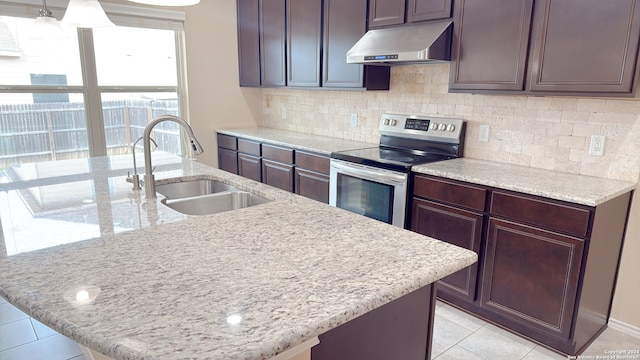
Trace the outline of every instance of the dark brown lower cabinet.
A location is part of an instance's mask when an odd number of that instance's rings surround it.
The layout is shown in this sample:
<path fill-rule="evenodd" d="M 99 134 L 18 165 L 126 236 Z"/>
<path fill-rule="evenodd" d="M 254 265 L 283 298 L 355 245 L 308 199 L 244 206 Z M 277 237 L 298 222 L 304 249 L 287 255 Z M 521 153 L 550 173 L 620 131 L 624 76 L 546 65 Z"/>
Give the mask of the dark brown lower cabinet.
<path fill-rule="evenodd" d="M 419 199 L 414 199 L 413 204 L 411 226 L 412 231 L 450 243 L 479 253 L 482 234 L 483 214 Z M 464 269 L 450 275 L 438 281 L 438 291 L 450 293 L 458 297 L 472 302 L 475 300 L 478 269 L 478 262 Z"/>
<path fill-rule="evenodd" d="M 218 168 L 288 191 L 325 203 L 329 203 L 329 169 L 330 159 L 328 155 L 281 146 L 219 133 L 217 137 L 218 147 Z"/>
<path fill-rule="evenodd" d="M 433 283 L 419 289 L 352 320 L 319 336 L 320 343 L 312 348 L 312 360 L 330 360 L 353 359 L 381 360 L 400 359 L 431 360 L 431 344 L 435 306 L 435 292 Z"/>
<path fill-rule="evenodd" d="M 262 161 L 260 157 L 241 153 L 238 153 L 238 175 L 257 181 L 262 182 L 262 172 L 261 165 Z"/>
<path fill-rule="evenodd" d="M 497 313 L 513 321 L 521 323 L 526 326 L 562 339 L 569 339 L 582 259 L 584 240 L 507 221 L 490 219 L 486 247 L 480 305 Z"/>
<path fill-rule="evenodd" d="M 295 192 L 300 195 L 319 201 L 326 203 L 329 203 L 329 175 L 316 172 L 296 167 L 295 172 L 295 180 L 296 188 Z"/>
<path fill-rule="evenodd" d="M 581 205 L 430 176 L 416 175 L 414 181 L 411 230 L 478 252 L 478 266 L 473 265 L 438 282 L 437 295 L 442 300 L 564 354 L 575 356 L 583 351 L 607 326 L 614 291 L 631 196 L 628 192 L 594 207 Z"/>
<path fill-rule="evenodd" d="M 218 164 L 220 169 L 236 174 L 238 174 L 238 157 L 236 151 L 222 148 L 218 147 Z"/>
<path fill-rule="evenodd" d="M 293 165 L 281 163 L 264 159 L 262 161 L 262 182 L 269 185 L 288 191 L 293 192 L 294 188 L 294 167 Z"/>

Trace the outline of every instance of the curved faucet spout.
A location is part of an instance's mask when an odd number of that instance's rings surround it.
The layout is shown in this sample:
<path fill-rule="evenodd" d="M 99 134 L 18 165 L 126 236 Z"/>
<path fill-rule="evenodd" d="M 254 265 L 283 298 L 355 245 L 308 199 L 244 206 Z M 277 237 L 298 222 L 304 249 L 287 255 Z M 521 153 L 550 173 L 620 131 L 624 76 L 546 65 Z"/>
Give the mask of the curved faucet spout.
<path fill-rule="evenodd" d="M 156 197 L 155 184 L 152 165 L 151 164 L 151 133 L 154 127 L 160 122 L 169 121 L 179 124 L 185 131 L 189 137 L 192 153 L 195 155 L 203 154 L 204 150 L 197 140 L 190 125 L 183 119 L 172 115 L 163 115 L 154 119 L 147 124 L 144 130 L 143 140 L 145 167 L 145 175 L 144 180 L 145 194 L 147 199 L 154 198 Z"/>

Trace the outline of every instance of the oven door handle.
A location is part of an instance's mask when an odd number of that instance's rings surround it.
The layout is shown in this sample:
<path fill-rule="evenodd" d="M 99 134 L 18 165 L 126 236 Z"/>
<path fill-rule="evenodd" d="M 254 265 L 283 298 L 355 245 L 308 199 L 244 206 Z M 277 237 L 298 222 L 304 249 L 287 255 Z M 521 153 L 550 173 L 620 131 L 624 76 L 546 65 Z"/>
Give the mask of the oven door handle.
<path fill-rule="evenodd" d="M 405 183 L 407 180 L 407 175 L 403 173 L 377 168 L 369 167 L 365 165 L 355 164 L 332 159 L 330 163 L 330 166 L 340 172 L 346 174 L 377 182 L 390 183 Z"/>

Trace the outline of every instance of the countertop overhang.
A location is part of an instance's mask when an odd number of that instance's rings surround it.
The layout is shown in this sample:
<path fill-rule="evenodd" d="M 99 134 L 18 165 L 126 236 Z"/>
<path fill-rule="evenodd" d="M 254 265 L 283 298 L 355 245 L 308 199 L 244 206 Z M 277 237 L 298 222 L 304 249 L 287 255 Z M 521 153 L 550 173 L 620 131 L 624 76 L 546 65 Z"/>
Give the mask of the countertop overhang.
<path fill-rule="evenodd" d="M 125 181 L 128 164 L 122 157 L 88 159 L 57 162 L 55 176 L 42 178 L 42 174 L 4 184 L 0 187 L 2 233 L 0 237 L 0 295 L 33 317 L 83 345 L 116 359 L 266 359 L 478 261 L 476 253 L 305 198 L 189 160 L 183 160 L 157 169 L 156 180 L 162 182 L 179 177 L 216 179 L 274 200 L 269 203 L 234 211 L 204 216 L 187 216 L 174 212 L 160 203 L 160 199 L 149 201 Z M 61 232 L 68 235 L 61 243 L 50 244 L 46 241 Z M 65 174 L 65 164 L 74 171 Z"/>

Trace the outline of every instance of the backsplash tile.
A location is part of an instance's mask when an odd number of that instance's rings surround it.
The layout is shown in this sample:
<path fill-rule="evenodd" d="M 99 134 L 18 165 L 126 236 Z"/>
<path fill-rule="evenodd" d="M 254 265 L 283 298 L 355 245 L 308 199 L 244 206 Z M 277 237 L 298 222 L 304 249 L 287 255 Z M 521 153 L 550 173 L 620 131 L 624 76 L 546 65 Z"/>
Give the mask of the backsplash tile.
<path fill-rule="evenodd" d="M 379 142 L 378 123 L 383 112 L 462 118 L 468 122 L 464 157 L 474 158 L 628 181 L 638 181 L 640 173 L 640 101 L 627 99 L 514 96 L 448 93 L 449 64 L 445 64 L 392 66 L 390 90 L 381 92 L 314 90 L 262 89 L 263 126 L 306 133 L 374 143 Z M 591 135 L 606 135 L 605 156 L 589 156 L 588 151 Z M 477 141 L 480 124 L 491 125 L 489 142 Z M 350 116 L 353 112 L 358 114 L 358 127 L 350 127 Z M 282 118 L 282 107 L 286 108 L 286 119 Z"/>

